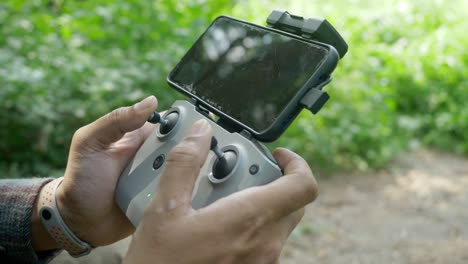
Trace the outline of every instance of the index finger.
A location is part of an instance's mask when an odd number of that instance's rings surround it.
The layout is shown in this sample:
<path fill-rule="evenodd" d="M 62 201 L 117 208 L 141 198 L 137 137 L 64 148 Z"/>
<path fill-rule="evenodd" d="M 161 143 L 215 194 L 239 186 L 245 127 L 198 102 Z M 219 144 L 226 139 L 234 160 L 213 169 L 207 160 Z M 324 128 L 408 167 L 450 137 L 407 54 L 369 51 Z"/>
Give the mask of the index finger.
<path fill-rule="evenodd" d="M 266 185 L 246 189 L 219 200 L 202 210 L 210 212 L 218 215 L 218 219 L 225 219 L 229 221 L 242 221 L 246 219 L 250 220 L 255 219 L 265 221 L 276 221 L 302 208 L 314 200 L 318 194 L 318 186 L 310 168 L 305 160 L 298 155 L 286 149 L 278 149 L 273 153 L 280 167 L 284 172 L 284 176 Z"/>
<path fill-rule="evenodd" d="M 81 128 L 81 137 L 77 140 L 84 141 L 96 141 L 101 144 L 107 146 L 121 139 L 126 133 L 134 131 L 139 128 L 140 128 L 145 124 L 148 117 L 156 108 L 158 103 L 156 97 L 150 96 L 145 99 L 129 107 L 123 107 L 116 109 L 86 126 Z"/>

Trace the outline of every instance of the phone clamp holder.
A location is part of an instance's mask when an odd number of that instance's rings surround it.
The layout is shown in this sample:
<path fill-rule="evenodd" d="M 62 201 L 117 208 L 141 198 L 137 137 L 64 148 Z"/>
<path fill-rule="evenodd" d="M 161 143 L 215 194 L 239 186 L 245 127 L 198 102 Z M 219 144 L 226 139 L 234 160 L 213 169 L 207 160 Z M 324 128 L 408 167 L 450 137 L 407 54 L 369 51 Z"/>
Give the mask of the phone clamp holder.
<path fill-rule="evenodd" d="M 273 10 L 267 19 L 268 26 L 273 28 L 291 33 L 302 37 L 306 39 L 309 39 L 328 44 L 334 47 L 337 51 L 340 57 L 343 58 L 349 49 L 347 44 L 338 32 L 326 19 L 314 18 L 305 19 L 302 17 L 293 15 L 286 11 L 281 11 Z"/>
<path fill-rule="evenodd" d="M 267 25 L 272 28 L 287 32 L 301 37 L 305 39 L 317 41 L 333 46 L 338 53 L 340 59 L 344 57 L 348 49 L 348 45 L 332 25 L 325 19 L 314 18 L 304 19 L 303 17 L 293 15 L 286 11 L 278 11 L 276 10 L 271 12 L 271 13 L 267 19 Z M 310 89 L 300 101 L 300 105 L 315 114 L 320 110 L 330 97 L 327 92 L 321 90 L 322 88 L 332 80 L 330 76 L 324 76 L 322 82 L 317 86 Z"/>

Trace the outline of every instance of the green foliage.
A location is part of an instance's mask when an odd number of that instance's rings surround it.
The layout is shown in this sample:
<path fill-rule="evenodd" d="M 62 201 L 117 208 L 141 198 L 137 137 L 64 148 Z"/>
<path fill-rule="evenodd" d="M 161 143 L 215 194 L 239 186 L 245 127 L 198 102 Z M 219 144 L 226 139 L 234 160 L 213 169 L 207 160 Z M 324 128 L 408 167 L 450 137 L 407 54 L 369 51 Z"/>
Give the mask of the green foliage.
<path fill-rule="evenodd" d="M 153 93 L 160 99 L 160 109 L 165 109 L 179 96 L 164 83 L 166 75 L 213 18 L 223 13 L 263 24 L 271 9 L 284 9 L 300 15 L 325 17 L 332 22 L 348 42 L 350 49 L 334 73 L 334 81 L 326 88 L 332 98 L 316 117 L 305 111 L 279 141 L 274 144 L 289 147 L 301 154 L 315 167 L 323 171 L 339 168 L 353 168 L 364 169 L 381 166 L 411 144 L 428 144 L 460 153 L 468 153 L 468 108 L 463 105 L 468 99 L 468 52 L 468 36 L 464 33 L 468 27 L 468 3 L 462 0 L 446 1 L 382 1 L 344 0 L 312 3 L 308 0 L 285 1 L 250 1 L 208 0 L 156 1 L 144 0 L 122 1 L 7 0 L 0 3 L 0 102 L 0 170 L 11 176 L 47 175 L 61 173 L 65 165 L 69 142 L 75 129 L 118 107 L 130 104 Z"/>
<path fill-rule="evenodd" d="M 464 104 L 468 99 L 468 54 L 466 50 L 468 38 L 465 32 L 468 24 L 465 18 L 468 14 L 468 4 L 463 1 L 397 1 L 388 1 L 371 3 L 364 1 L 335 1 L 327 3 L 317 3 L 301 9 L 303 13 L 318 14 L 324 17 L 328 17 L 344 36 L 350 47 L 349 53 L 344 57 L 334 75 L 334 81 L 327 88 L 332 98 L 316 117 L 308 113 L 304 113 L 277 144 L 289 146 L 305 156 L 314 167 L 324 170 L 337 168 L 362 169 L 381 166 L 410 145 L 428 144 L 459 153 L 468 153 L 468 109 Z"/>
<path fill-rule="evenodd" d="M 210 21 L 231 4 L 229 0 L 183 1 L 152 1 L 148 0 L 115 2 L 110 0 L 90 1 L 36 1 L 8 0 L 0 2 L 0 63 L 2 67 L 0 71 L 0 126 L 0 169 L 8 176 L 36 174 L 47 175 L 56 170 L 60 171 L 65 166 L 69 142 L 76 129 L 117 107 L 130 104 L 150 94 L 156 94 L 160 100 L 160 109 L 168 108 L 178 95 L 167 87 L 165 80 L 166 75 Z"/>

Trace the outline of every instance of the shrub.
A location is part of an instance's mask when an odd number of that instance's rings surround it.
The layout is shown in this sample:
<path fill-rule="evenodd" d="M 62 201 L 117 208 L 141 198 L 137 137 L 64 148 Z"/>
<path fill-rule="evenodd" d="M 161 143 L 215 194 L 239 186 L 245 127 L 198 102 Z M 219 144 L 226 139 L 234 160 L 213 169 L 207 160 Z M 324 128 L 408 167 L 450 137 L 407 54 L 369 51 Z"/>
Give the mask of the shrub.
<path fill-rule="evenodd" d="M 268 13 L 276 6 L 304 16 L 320 16 L 328 18 L 343 35 L 351 48 L 334 74 L 334 81 L 326 88 L 332 98 L 316 117 L 304 111 L 279 141 L 270 146 L 287 146 L 304 156 L 314 167 L 326 172 L 337 168 L 362 169 L 381 166 L 410 145 L 426 144 L 459 153 L 468 153 L 468 108 L 464 105 L 468 98 L 468 56 L 466 52 L 468 37 L 465 33 L 468 23 L 465 18 L 468 8 L 466 1 L 389 1 L 379 2 L 339 0 L 330 2 L 290 1 L 240 1 L 216 0 L 194 1 L 187 0 L 175 2 L 142 0 L 124 1 L 31 1 L 7 0 L 0 3 L 0 62 L 3 66 L 0 70 L 0 168 L 7 176 L 20 176 L 60 174 L 65 165 L 70 138 L 76 129 L 118 106 L 130 104 L 150 94 L 156 94 L 160 100 L 160 109 L 165 109 L 179 96 L 165 84 L 165 76 L 215 16 L 226 14 L 263 24 Z"/>
<path fill-rule="evenodd" d="M 151 94 L 156 94 L 160 100 L 160 109 L 167 108 L 178 95 L 166 86 L 165 77 L 169 71 L 211 20 L 229 6 L 230 1 L 207 0 L 203 2 L 187 1 L 121 1 L 31 1 L 9 0 L 0 3 L 0 63 L 5 66 L 0 70 L 0 99 L 1 103 L 0 118 L 0 169 L 8 176 L 28 175 L 32 174 L 45 175 L 60 173 L 65 165 L 70 139 L 76 129 L 117 107 L 130 104 Z"/>

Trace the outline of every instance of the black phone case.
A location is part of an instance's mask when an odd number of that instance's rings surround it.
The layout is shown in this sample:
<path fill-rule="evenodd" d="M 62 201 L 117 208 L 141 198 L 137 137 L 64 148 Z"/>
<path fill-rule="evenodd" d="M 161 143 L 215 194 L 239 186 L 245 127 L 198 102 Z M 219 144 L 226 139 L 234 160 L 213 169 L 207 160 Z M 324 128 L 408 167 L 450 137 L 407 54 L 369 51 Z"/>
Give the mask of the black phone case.
<path fill-rule="evenodd" d="M 179 66 L 177 64 L 167 77 L 168 84 L 183 94 L 189 96 L 196 101 L 196 104 L 200 105 L 219 116 L 222 120 L 221 124 L 231 131 L 238 131 L 245 130 L 249 132 L 251 136 L 262 142 L 271 142 L 275 140 L 285 131 L 300 112 L 304 108 L 300 101 L 310 89 L 323 86 L 330 81 L 330 75 L 336 67 L 340 57 L 337 51 L 333 46 L 320 42 L 308 39 L 280 30 L 273 28 L 260 26 L 252 23 L 227 16 L 219 16 L 212 22 L 208 28 L 220 18 L 226 18 L 241 23 L 246 24 L 263 29 L 263 30 L 275 32 L 289 37 L 314 44 L 326 48 L 328 51 L 327 57 L 322 62 L 317 69 L 299 90 L 275 119 L 269 127 L 261 131 L 257 131 L 247 126 L 240 120 L 235 119 L 207 103 L 199 97 L 192 94 L 175 83 L 171 79 L 175 69 Z M 194 46 L 193 44 L 181 60 L 185 59 L 187 55 Z M 193 43 L 197 43 L 201 37 L 202 38 L 205 32 Z"/>

